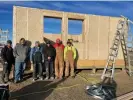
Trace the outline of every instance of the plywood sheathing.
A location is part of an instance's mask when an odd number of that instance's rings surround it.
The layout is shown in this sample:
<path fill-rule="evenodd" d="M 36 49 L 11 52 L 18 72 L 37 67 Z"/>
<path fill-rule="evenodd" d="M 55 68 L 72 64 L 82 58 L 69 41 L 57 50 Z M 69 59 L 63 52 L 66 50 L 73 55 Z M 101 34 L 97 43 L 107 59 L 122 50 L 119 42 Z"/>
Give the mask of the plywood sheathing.
<path fill-rule="evenodd" d="M 78 61 L 79 66 L 83 63 L 82 67 L 83 66 L 89 66 L 93 64 L 91 63 L 90 65 L 90 61 L 94 61 L 95 64 L 92 65 L 94 65 L 101 64 L 97 61 L 106 61 L 106 60 L 108 56 L 109 50 L 112 45 L 112 41 L 114 37 L 119 19 L 122 19 L 118 17 L 100 16 L 92 15 L 75 13 L 65 12 L 49 10 L 40 9 L 23 7 L 14 6 L 13 9 L 13 42 L 14 46 L 18 41 L 19 43 L 19 39 L 23 37 L 32 42 L 32 46 L 33 46 L 35 41 L 38 40 L 41 42 L 43 42 L 43 37 L 47 38 L 55 42 L 56 38 L 62 38 L 63 44 L 67 45 L 66 44 L 67 39 L 71 38 L 80 42 L 76 43 L 75 41 L 74 45 L 78 51 L 79 58 Z M 48 17 L 59 18 L 62 20 L 61 27 L 61 33 L 63 34 L 50 34 L 44 33 L 44 27 L 45 27 L 44 23 L 45 17 Z M 68 21 L 69 19 L 80 20 L 84 21 L 83 22 L 82 30 L 82 34 L 78 35 L 70 35 L 68 32 Z M 121 48 L 120 48 L 118 56 L 118 60 L 123 60 L 123 56 Z"/>

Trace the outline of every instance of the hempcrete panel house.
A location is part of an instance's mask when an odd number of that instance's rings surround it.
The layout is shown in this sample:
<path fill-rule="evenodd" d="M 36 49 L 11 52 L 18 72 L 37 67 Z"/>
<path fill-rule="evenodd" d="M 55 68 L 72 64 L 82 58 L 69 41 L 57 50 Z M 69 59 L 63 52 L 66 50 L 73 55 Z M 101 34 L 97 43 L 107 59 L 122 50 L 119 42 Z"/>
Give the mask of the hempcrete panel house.
<path fill-rule="evenodd" d="M 116 32 L 117 25 L 118 21 L 122 18 L 118 17 L 100 16 L 84 14 L 74 13 L 72 13 L 57 11 L 40 9 L 23 7 L 14 6 L 13 9 L 13 43 L 14 45 L 19 42 L 19 39 L 23 37 L 24 38 L 32 42 L 33 43 L 37 40 L 38 40 L 43 43 L 43 37 L 44 37 L 53 41 L 57 40 L 55 39 L 57 38 L 61 38 L 63 42 L 63 44 L 66 44 L 68 38 L 69 39 L 77 40 L 80 42 L 75 42 L 73 43 L 74 45 L 77 49 L 78 53 L 77 68 L 100 68 L 105 66 L 106 62 L 109 52 L 109 50 L 111 46 L 113 41 L 114 35 Z M 44 33 L 44 29 L 45 25 L 43 25 L 43 21 L 45 17 L 49 17 L 58 18 L 62 19 L 62 34 L 50 34 Z M 68 34 L 68 19 L 81 20 L 82 20 L 82 34 L 78 35 L 74 35 Z M 119 67 L 124 66 L 124 63 L 122 49 L 120 48 L 118 56 L 116 63 L 116 66 Z"/>

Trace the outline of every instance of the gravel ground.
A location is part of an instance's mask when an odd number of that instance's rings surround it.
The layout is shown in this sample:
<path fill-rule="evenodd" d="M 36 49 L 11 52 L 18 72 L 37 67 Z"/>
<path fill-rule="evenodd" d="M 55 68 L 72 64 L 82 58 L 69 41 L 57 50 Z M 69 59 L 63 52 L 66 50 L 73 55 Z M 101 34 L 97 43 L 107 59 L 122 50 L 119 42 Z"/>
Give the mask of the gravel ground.
<path fill-rule="evenodd" d="M 51 81 L 53 80 L 45 81 L 40 81 L 32 82 L 32 78 L 28 78 L 32 75 L 26 75 L 26 80 L 18 84 L 10 83 L 9 82 L 10 86 L 11 96 L 11 100 L 96 100 L 88 96 L 85 92 L 85 90 L 86 86 L 91 84 L 98 83 L 100 82 L 100 78 L 101 74 L 102 71 L 98 71 L 95 76 L 93 73 L 92 75 L 90 70 L 86 70 L 79 72 L 75 78 L 73 79 L 70 77 L 66 79 L 61 80 L 57 80 Z M 116 71 L 115 75 L 116 89 L 116 95 L 119 96 L 128 92 L 132 91 L 133 89 L 133 77 L 129 77 L 125 72 L 121 71 Z"/>

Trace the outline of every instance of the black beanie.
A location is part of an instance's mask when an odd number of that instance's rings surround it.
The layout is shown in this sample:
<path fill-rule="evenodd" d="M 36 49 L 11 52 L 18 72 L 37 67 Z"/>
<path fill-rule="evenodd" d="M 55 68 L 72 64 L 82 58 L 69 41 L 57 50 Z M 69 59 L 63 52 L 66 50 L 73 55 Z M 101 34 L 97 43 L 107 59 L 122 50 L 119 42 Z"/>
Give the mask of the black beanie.
<path fill-rule="evenodd" d="M 12 41 L 11 40 L 7 40 L 7 43 L 12 44 Z"/>

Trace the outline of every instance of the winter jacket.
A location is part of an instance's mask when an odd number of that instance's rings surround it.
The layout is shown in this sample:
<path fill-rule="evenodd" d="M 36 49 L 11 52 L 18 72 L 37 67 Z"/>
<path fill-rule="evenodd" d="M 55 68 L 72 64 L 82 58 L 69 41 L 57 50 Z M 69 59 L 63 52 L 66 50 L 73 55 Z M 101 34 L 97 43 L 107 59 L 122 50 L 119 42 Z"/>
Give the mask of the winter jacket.
<path fill-rule="evenodd" d="M 40 43 L 40 46 L 43 52 L 45 50 L 46 46 L 45 42 L 44 44 L 43 42 L 41 45 Z"/>
<path fill-rule="evenodd" d="M 40 47 L 34 47 L 31 49 L 30 56 L 30 61 L 32 61 L 36 63 L 39 63 L 44 62 L 44 56 L 42 52 L 42 48 Z"/>
<path fill-rule="evenodd" d="M 72 46 L 68 47 L 70 46 L 66 46 L 64 50 L 64 59 L 66 59 L 66 54 L 68 50 L 72 50 L 74 55 L 73 54 L 73 59 L 76 59 L 76 51 L 75 47 Z"/>
<path fill-rule="evenodd" d="M 56 43 L 52 46 L 55 48 L 57 47 L 61 47 L 62 49 L 63 50 L 64 50 L 64 46 L 65 45 Z"/>
<path fill-rule="evenodd" d="M 3 62 L 13 63 L 12 64 L 15 62 L 15 59 L 13 55 L 13 48 L 12 47 L 8 48 L 7 46 L 4 46 L 4 49 L 3 47 L 1 51 L 1 55 Z"/>
<path fill-rule="evenodd" d="M 26 62 L 28 59 L 30 51 L 30 48 L 29 47 L 25 45 L 17 44 L 14 49 L 14 52 L 13 52 L 15 59 L 16 62 Z"/>
<path fill-rule="evenodd" d="M 54 60 L 56 55 L 55 49 L 51 44 L 48 48 L 48 46 L 45 47 L 44 52 L 44 59 L 47 60 L 48 60 L 48 57 L 51 57 L 52 62 Z"/>

